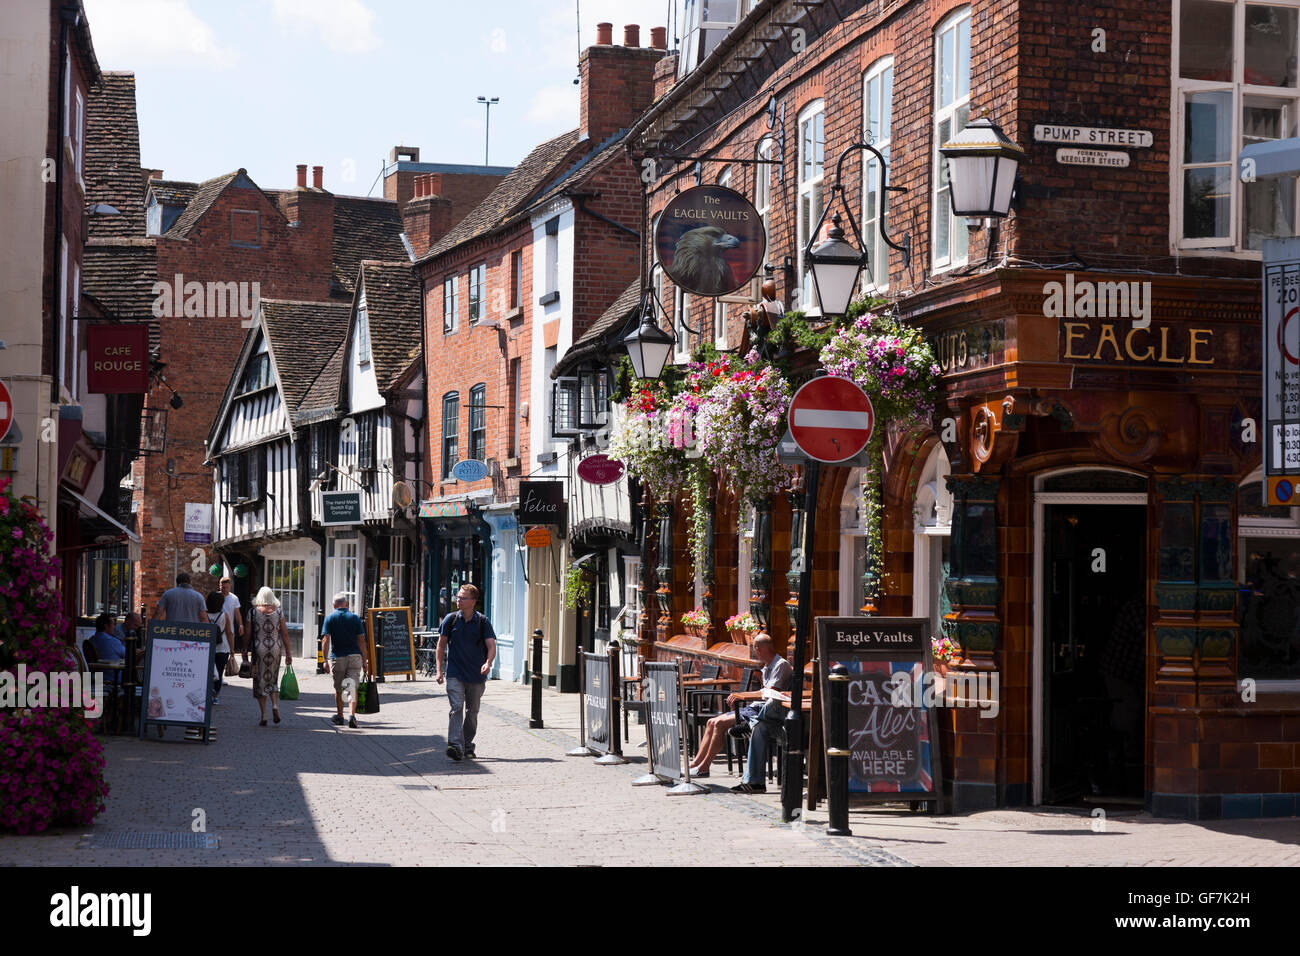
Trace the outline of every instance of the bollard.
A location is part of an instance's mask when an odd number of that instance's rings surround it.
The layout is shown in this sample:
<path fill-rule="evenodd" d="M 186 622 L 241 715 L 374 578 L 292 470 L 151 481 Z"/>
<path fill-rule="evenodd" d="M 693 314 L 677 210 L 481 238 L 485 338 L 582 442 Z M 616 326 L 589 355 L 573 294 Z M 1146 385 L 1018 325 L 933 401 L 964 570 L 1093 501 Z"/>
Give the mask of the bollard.
<path fill-rule="evenodd" d="M 384 645 L 376 643 L 374 650 L 374 658 L 375 656 L 373 678 L 376 683 L 381 683 L 385 682 L 384 671 Z"/>
<path fill-rule="evenodd" d="M 608 650 L 610 665 L 610 681 L 609 696 L 611 700 L 609 730 L 611 742 L 611 751 L 596 760 L 596 764 L 609 765 L 625 764 L 629 761 L 622 755 L 622 739 L 620 728 L 621 689 L 619 652 L 620 646 L 617 641 L 611 641 Z"/>
<path fill-rule="evenodd" d="M 826 752 L 829 759 L 828 802 L 829 818 L 827 835 L 851 836 L 848 815 L 848 789 L 849 767 L 847 693 L 850 677 L 846 668 L 839 663 L 830 669 L 830 719 Z"/>
<path fill-rule="evenodd" d="M 543 634 L 541 628 L 536 628 L 533 633 L 531 686 L 532 710 L 529 722 L 529 727 L 535 729 L 543 727 L 542 710 L 542 640 Z"/>

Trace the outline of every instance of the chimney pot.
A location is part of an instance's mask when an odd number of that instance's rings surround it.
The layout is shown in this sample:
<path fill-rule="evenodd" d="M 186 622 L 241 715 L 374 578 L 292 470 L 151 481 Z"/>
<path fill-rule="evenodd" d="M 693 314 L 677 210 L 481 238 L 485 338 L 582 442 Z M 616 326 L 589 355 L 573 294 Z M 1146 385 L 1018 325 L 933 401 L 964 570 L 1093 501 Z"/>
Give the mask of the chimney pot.
<path fill-rule="evenodd" d="M 323 189 L 323 166 L 312 166 L 313 178 L 313 187 L 316 189 Z"/>
<path fill-rule="evenodd" d="M 413 178 L 413 194 L 412 198 L 417 199 L 423 195 L 423 182 L 424 178 L 423 174 L 416 174 Z"/>
<path fill-rule="evenodd" d="M 441 195 L 441 174 L 428 174 L 426 177 L 427 195 L 432 196 Z"/>
<path fill-rule="evenodd" d="M 597 24 L 597 45 L 612 45 L 612 33 L 613 27 L 612 23 L 604 22 Z"/>
<path fill-rule="evenodd" d="M 636 48 L 640 46 L 639 35 L 639 25 L 625 25 L 624 32 L 624 46 L 630 48 Z"/>
<path fill-rule="evenodd" d="M 306 188 L 307 164 L 299 164 L 296 166 L 297 174 L 297 188 Z"/>
<path fill-rule="evenodd" d="M 655 27 L 651 29 L 651 48 L 658 50 L 666 50 L 666 27 Z"/>

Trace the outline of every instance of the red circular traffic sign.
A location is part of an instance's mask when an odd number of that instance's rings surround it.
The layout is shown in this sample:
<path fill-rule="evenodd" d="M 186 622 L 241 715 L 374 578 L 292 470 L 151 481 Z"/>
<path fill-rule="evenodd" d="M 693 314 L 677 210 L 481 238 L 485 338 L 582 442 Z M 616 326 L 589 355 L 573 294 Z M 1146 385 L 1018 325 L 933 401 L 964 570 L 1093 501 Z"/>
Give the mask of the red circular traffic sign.
<path fill-rule="evenodd" d="M 0 380 L 0 440 L 4 439 L 13 421 L 13 403 L 11 395 L 5 383 Z"/>
<path fill-rule="evenodd" d="M 823 376 L 810 381 L 800 388 L 791 402 L 788 419 L 791 435 L 801 450 L 811 458 L 827 463 L 842 462 L 855 456 L 866 447 L 874 429 L 874 410 L 868 397 L 859 386 L 847 379 L 833 376 Z"/>

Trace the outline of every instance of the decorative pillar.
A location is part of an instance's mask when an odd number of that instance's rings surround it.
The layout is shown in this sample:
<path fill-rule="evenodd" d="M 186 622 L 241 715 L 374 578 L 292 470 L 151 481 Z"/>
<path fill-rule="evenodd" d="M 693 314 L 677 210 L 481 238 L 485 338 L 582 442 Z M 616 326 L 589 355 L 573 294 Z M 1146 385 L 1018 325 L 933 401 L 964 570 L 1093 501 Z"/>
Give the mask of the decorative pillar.
<path fill-rule="evenodd" d="M 1197 604 L 1198 617 L 1197 678 L 1202 690 L 1235 692 L 1237 684 L 1237 655 L 1239 624 L 1237 613 L 1237 589 L 1233 576 L 1236 530 L 1233 518 L 1233 505 L 1236 494 L 1236 485 L 1226 478 L 1215 477 L 1200 484 L 1198 579 Z"/>
<path fill-rule="evenodd" d="M 801 573 L 805 565 L 806 557 L 803 552 L 805 517 L 803 489 L 800 481 L 786 496 L 791 506 L 791 527 L 789 568 L 785 576 L 789 594 L 784 606 L 793 632 L 797 628 L 800 609 L 798 596 Z"/>
<path fill-rule="evenodd" d="M 656 595 L 659 614 L 656 626 L 656 639 L 664 643 L 672 637 L 673 617 L 672 587 L 673 583 L 673 505 L 669 502 L 660 502 L 655 506 L 658 528 L 657 540 L 658 548 L 658 564 L 656 568 L 656 577 L 658 584 Z"/>
<path fill-rule="evenodd" d="M 754 502 L 754 527 L 750 578 L 751 590 L 749 611 L 764 632 L 770 627 L 770 587 L 772 532 L 772 510 L 770 497 Z"/>
<path fill-rule="evenodd" d="M 948 475 L 946 480 L 953 499 L 950 574 L 945 584 L 952 610 L 946 617 L 963 654 L 962 667 L 987 671 L 997 670 L 996 655 L 1000 642 L 998 559 L 998 537 L 996 511 L 999 479 L 972 475 Z"/>
<path fill-rule="evenodd" d="M 1196 482 L 1192 480 L 1173 479 L 1156 483 L 1160 498 L 1160 514 L 1157 524 L 1158 546 L 1157 580 L 1155 585 L 1156 617 L 1154 624 L 1157 659 L 1156 680 L 1162 682 L 1193 683 L 1195 678 L 1194 660 L 1197 638 L 1195 623 L 1196 613 Z"/>

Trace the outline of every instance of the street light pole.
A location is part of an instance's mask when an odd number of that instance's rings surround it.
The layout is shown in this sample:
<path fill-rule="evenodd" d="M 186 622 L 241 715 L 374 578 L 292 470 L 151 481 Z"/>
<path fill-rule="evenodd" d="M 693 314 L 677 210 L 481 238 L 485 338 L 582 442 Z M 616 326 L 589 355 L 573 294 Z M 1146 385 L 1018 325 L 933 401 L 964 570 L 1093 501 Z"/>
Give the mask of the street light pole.
<path fill-rule="evenodd" d="M 491 106 L 499 103 L 499 97 L 488 98 L 483 96 L 479 96 L 476 101 L 486 106 L 486 112 L 485 135 L 485 166 L 489 164 L 490 126 L 490 112 Z"/>

